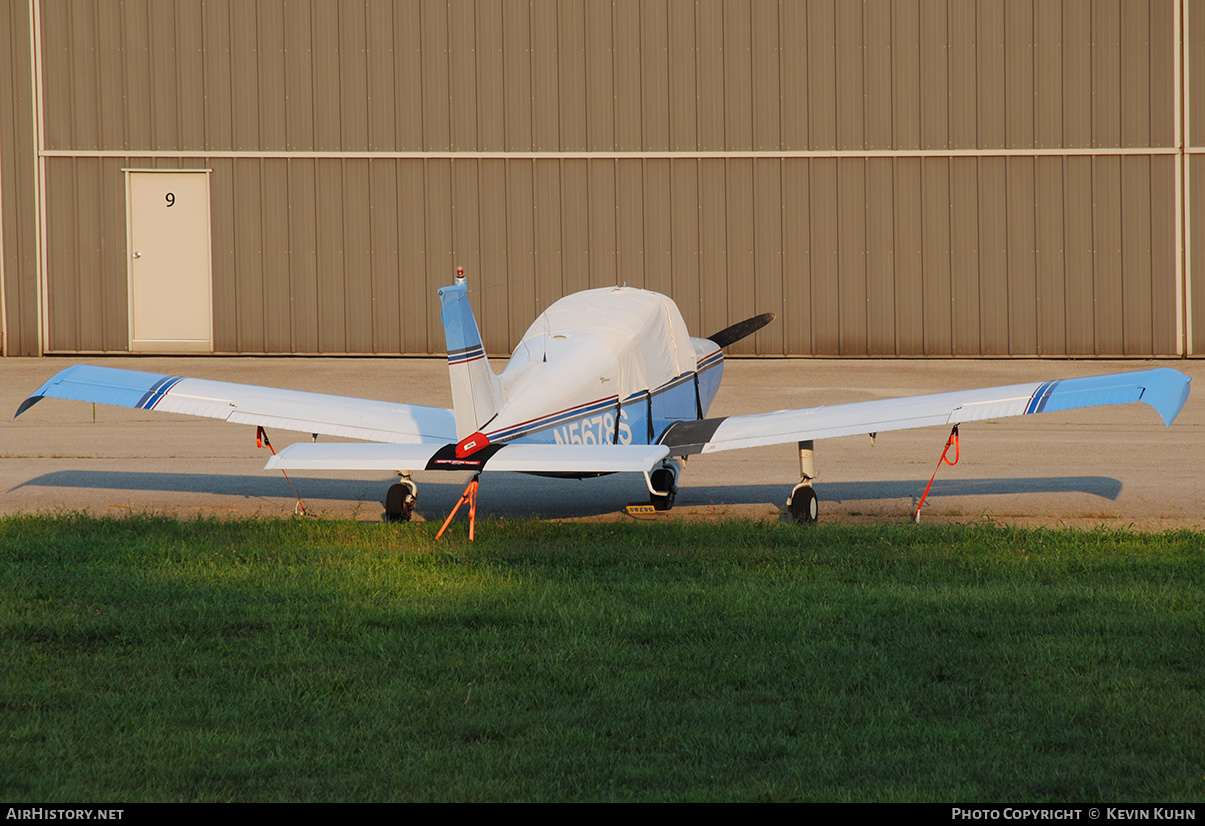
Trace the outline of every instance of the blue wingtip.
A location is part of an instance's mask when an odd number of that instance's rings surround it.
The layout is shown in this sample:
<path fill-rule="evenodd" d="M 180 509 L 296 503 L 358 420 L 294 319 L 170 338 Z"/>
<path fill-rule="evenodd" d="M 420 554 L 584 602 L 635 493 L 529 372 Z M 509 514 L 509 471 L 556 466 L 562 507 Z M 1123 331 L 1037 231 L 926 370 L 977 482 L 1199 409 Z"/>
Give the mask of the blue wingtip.
<path fill-rule="evenodd" d="M 77 370 L 82 365 L 75 365 L 58 372 L 36 390 L 22 402 L 14 414 L 13 419 L 17 418 L 48 395 L 54 395 L 50 391 L 53 386 L 59 384 Z"/>
<path fill-rule="evenodd" d="M 1179 371 L 1171 368 L 1158 368 L 1147 372 L 1149 376 L 1140 399 L 1155 409 L 1160 415 L 1166 426 L 1170 426 L 1182 409 L 1189 396 L 1191 378 Z"/>
<path fill-rule="evenodd" d="M 1117 405 L 1141 401 L 1154 408 L 1169 427 L 1187 401 L 1190 378 L 1178 370 L 1167 368 L 1158 368 L 1149 370 L 1080 377 L 1049 382 L 1042 385 L 1031 399 L 1027 413 L 1049 412 L 1076 409 L 1101 405 Z"/>
<path fill-rule="evenodd" d="M 43 398 L 55 398 L 100 403 L 133 408 L 151 409 L 181 378 L 166 375 L 87 365 L 75 365 L 59 372 L 40 387 L 21 404 L 14 416 L 19 416 Z"/>

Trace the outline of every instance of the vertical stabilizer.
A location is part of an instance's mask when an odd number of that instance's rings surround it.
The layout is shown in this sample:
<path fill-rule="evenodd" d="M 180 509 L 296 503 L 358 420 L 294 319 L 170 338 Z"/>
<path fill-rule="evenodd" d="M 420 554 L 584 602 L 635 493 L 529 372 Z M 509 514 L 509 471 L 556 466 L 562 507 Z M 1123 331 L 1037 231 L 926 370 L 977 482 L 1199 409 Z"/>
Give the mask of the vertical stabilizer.
<path fill-rule="evenodd" d="M 497 412 L 501 402 L 499 380 L 490 366 L 467 294 L 467 287 L 462 270 L 458 268 L 456 284 L 439 289 L 441 316 L 445 334 L 457 435 L 461 441 L 480 430 Z"/>

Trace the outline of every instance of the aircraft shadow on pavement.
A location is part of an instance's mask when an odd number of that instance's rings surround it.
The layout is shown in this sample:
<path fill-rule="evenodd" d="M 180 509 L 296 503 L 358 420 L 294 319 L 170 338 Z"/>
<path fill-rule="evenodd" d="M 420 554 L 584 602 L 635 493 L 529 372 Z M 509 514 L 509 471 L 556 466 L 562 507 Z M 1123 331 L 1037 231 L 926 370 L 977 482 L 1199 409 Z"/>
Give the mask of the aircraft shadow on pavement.
<path fill-rule="evenodd" d="M 934 481 L 930 497 L 1079 492 L 1112 500 L 1117 500 L 1123 485 L 1118 479 L 1098 476 L 1072 476 L 1068 477 L 1033 477 L 990 479 L 939 479 Z M 815 486 L 818 494 L 823 499 L 834 501 L 919 497 L 924 491 L 926 480 L 912 481 L 879 481 L 824 483 L 818 482 Z"/>
<path fill-rule="evenodd" d="M 556 517 L 590 516 L 616 512 L 629 502 L 648 501 L 643 478 L 629 473 L 579 481 L 533 477 L 505 473 L 484 475 L 478 496 L 478 509 L 483 515 L 498 514 Z M 28 480 L 12 489 L 31 487 L 214 495 L 246 499 L 292 499 L 292 493 L 284 478 L 270 474 L 253 475 L 143 472 L 80 470 L 51 472 Z M 1081 493 L 1116 501 L 1123 486 L 1119 480 L 1098 476 L 1045 477 L 949 479 L 935 481 L 929 496 L 938 497 Z M 676 499 L 679 507 L 768 503 L 781 508 L 792 483 L 692 486 L 688 473 Z M 852 482 L 816 482 L 815 489 L 822 502 L 844 503 L 849 501 L 919 499 L 928 480 L 871 480 Z M 346 502 L 382 502 L 390 477 L 371 479 L 339 479 L 291 477 L 303 500 Z M 428 514 L 447 513 L 456 503 L 468 479 L 434 483 L 427 474 L 418 476 L 420 511 Z"/>

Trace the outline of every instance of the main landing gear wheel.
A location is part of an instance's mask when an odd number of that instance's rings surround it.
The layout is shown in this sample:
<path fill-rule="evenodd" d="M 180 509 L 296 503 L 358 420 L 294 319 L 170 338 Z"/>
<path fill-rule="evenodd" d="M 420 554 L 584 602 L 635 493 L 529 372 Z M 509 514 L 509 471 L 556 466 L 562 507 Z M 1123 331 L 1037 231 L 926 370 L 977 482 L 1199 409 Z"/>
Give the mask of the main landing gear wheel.
<path fill-rule="evenodd" d="M 800 481 L 793 489 L 786 503 L 788 513 L 795 522 L 801 524 L 816 524 L 818 517 L 818 503 L 816 495 L 812 487 L 812 483 L 816 476 L 814 462 L 814 441 L 804 440 L 797 443 L 800 465 Z"/>
<path fill-rule="evenodd" d="M 416 487 L 412 482 L 407 482 L 394 483 L 388 490 L 384 503 L 385 509 L 384 522 L 409 522 L 415 509 L 416 497 Z"/>
<path fill-rule="evenodd" d="M 795 487 L 787 501 L 787 511 L 794 521 L 804 524 L 815 524 L 818 519 L 818 499 L 810 483 L 801 483 Z"/>
<path fill-rule="evenodd" d="M 650 502 L 656 511 L 667 511 L 671 509 L 675 501 L 677 492 L 676 477 L 672 470 L 664 467 L 653 471 L 650 475 L 650 482 L 652 489 L 660 492 L 665 491 L 667 495 L 661 495 L 650 493 Z"/>

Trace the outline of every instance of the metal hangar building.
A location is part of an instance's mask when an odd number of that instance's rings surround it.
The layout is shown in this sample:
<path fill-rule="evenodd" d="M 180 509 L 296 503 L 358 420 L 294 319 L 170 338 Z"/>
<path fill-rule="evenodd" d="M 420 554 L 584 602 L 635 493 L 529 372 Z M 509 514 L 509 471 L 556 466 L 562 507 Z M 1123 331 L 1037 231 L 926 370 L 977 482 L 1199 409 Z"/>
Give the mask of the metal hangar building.
<path fill-rule="evenodd" d="M 434 354 L 445 348 L 434 290 L 465 266 L 489 352 L 507 353 L 537 313 L 571 291 L 626 282 L 670 294 L 697 336 L 766 310 L 780 320 L 733 350 L 765 356 L 1054 357 L 1195 356 L 1205 350 L 1205 11 L 1190 0 L 263 0 L 5 0 L 0 10 L 0 330 L 4 355 L 77 353 Z"/>

